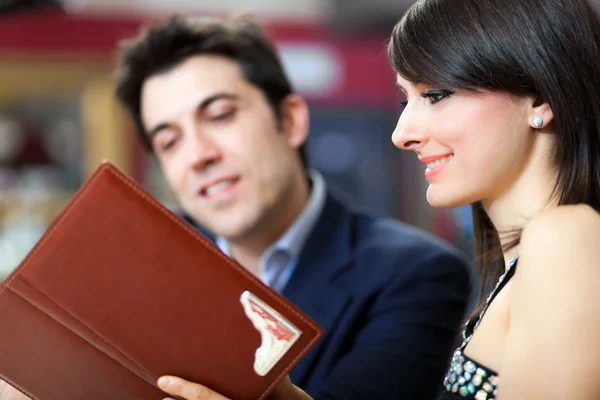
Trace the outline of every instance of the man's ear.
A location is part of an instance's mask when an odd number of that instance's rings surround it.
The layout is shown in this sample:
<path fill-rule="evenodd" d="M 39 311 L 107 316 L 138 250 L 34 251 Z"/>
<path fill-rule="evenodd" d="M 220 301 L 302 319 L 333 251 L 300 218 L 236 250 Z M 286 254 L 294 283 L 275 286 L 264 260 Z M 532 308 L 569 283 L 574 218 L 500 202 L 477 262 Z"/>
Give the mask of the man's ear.
<path fill-rule="evenodd" d="M 301 96 L 294 94 L 288 96 L 282 101 L 280 109 L 282 128 L 282 132 L 286 137 L 289 145 L 294 148 L 298 148 L 304 144 L 307 138 L 309 130 L 309 112 L 307 103 Z"/>

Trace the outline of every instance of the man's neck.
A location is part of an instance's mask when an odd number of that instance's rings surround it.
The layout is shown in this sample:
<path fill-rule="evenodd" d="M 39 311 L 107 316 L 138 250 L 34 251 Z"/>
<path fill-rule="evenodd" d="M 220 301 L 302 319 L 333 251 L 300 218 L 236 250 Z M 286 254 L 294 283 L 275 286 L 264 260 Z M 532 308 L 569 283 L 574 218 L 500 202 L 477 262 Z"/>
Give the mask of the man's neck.
<path fill-rule="evenodd" d="M 252 273 L 257 276 L 259 275 L 259 264 L 262 254 L 287 231 L 307 204 L 310 195 L 309 183 L 306 178 L 301 184 L 296 185 L 295 190 L 291 190 L 288 196 L 281 200 L 278 205 L 271 210 L 268 217 L 263 219 L 262 225 L 257 226 L 254 230 L 244 237 L 237 240 L 228 241 L 229 255 L 237 261 Z"/>

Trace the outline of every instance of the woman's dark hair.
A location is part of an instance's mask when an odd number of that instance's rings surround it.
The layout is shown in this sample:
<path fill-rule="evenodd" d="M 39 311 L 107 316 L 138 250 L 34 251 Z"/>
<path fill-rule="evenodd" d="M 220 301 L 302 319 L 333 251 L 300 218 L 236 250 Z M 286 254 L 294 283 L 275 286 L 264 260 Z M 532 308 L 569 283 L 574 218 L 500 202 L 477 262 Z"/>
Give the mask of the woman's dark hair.
<path fill-rule="evenodd" d="M 497 91 L 518 95 L 533 95 L 550 105 L 554 115 L 553 128 L 556 136 L 553 158 L 558 175 L 553 194 L 560 204 L 587 204 L 600 212 L 600 21 L 597 13 L 586 0 L 420 0 L 410 8 L 394 28 L 388 48 L 388 54 L 394 70 L 401 76 L 411 82 L 457 89 Z M 476 268 L 481 275 L 480 311 L 487 292 L 486 283 L 495 282 L 504 271 L 504 261 L 499 234 L 480 203 L 472 204 Z M 517 232 L 509 246 L 518 245 L 520 232 Z"/>

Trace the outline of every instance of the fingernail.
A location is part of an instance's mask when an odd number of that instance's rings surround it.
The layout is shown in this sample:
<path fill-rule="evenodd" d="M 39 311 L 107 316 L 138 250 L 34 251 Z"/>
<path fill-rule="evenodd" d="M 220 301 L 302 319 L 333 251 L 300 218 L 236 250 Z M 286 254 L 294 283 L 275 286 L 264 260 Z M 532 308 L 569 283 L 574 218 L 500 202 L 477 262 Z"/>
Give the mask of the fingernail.
<path fill-rule="evenodd" d="M 170 378 L 166 377 L 161 377 L 158 381 L 158 385 L 163 388 L 164 388 L 168 387 L 171 383 L 171 382 Z"/>

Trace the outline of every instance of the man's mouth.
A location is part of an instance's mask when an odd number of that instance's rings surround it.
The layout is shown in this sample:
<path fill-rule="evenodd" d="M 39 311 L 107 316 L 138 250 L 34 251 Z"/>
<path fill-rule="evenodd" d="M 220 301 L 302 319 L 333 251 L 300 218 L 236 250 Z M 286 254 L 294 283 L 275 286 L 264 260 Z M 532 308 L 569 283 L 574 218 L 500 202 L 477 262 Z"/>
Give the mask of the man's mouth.
<path fill-rule="evenodd" d="M 233 178 L 225 179 L 208 185 L 203 187 L 200 192 L 202 196 L 210 197 L 214 196 L 225 191 L 229 189 L 238 182 L 239 178 L 235 177 Z"/>

